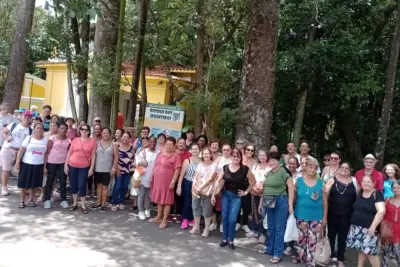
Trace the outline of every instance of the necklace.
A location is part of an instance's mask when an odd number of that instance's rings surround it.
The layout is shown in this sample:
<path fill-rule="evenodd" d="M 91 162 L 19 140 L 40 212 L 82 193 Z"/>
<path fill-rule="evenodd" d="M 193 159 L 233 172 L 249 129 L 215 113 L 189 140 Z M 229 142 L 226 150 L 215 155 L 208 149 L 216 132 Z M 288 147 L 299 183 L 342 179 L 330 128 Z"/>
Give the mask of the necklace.
<path fill-rule="evenodd" d="M 348 184 L 347 183 L 344 187 L 344 189 L 341 193 L 338 187 L 338 182 L 336 182 L 335 185 L 337 190 L 340 195 L 343 195 L 347 188 Z"/>

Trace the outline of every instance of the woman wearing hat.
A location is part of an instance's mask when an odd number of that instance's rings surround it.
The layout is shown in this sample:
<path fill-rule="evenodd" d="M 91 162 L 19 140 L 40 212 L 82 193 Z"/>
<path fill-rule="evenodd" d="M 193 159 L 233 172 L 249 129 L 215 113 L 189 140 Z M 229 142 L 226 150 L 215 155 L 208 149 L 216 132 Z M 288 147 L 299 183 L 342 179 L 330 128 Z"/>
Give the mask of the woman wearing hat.
<path fill-rule="evenodd" d="M 369 175 L 373 178 L 375 182 L 374 183 L 375 189 L 379 190 L 379 191 L 383 192 L 384 186 L 384 181 L 383 174 L 375 169 L 375 166 L 377 161 L 373 155 L 371 154 L 367 154 L 363 160 L 364 166 L 365 168 L 360 170 L 355 173 L 355 177 L 360 186 L 362 180 L 365 175 Z"/>

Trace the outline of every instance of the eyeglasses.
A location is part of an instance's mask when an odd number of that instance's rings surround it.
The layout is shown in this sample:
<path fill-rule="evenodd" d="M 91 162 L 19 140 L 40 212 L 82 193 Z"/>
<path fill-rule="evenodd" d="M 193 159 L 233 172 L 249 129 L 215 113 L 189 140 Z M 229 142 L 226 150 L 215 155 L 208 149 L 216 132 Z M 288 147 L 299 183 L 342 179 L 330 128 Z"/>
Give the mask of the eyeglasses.
<path fill-rule="evenodd" d="M 325 158 L 324 161 L 330 161 L 330 158 Z"/>
<path fill-rule="evenodd" d="M 330 157 L 331 160 L 339 160 L 339 157 Z"/>
<path fill-rule="evenodd" d="M 95 120 L 95 122 L 100 123 L 101 123 L 101 120 Z"/>
<path fill-rule="evenodd" d="M 84 131 L 88 132 L 90 130 L 86 128 L 81 128 L 80 131 Z"/>
<path fill-rule="evenodd" d="M 236 145 L 243 145 L 245 143 L 239 142 L 237 142 Z"/>
<path fill-rule="evenodd" d="M 249 149 L 245 149 L 247 150 L 245 151 L 254 152 L 254 150 Z"/>

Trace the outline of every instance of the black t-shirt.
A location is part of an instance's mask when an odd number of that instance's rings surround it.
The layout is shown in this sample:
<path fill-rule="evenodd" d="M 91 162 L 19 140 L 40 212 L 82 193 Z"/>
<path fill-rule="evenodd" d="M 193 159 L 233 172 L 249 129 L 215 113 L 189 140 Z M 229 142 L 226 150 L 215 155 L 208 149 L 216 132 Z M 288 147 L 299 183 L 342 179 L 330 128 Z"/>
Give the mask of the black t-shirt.
<path fill-rule="evenodd" d="M 356 200 L 357 196 L 357 191 L 352 181 L 347 185 L 340 182 L 334 177 L 335 182 L 333 184 L 330 191 L 328 202 L 328 213 L 331 214 L 341 216 L 351 216 L 353 209 L 353 205 Z"/>
<path fill-rule="evenodd" d="M 223 178 L 225 182 L 224 186 L 226 191 L 230 191 L 236 194 L 239 190 L 246 190 L 249 184 L 247 176 L 249 169 L 246 165 L 241 165 L 241 167 L 235 172 L 231 172 L 229 168 L 229 164 L 223 167 L 224 174 Z"/>
<path fill-rule="evenodd" d="M 384 198 L 382 192 L 376 191 L 368 198 L 364 198 L 362 195 L 362 189 L 356 199 L 355 203 L 353 205 L 353 212 L 350 220 L 352 224 L 365 228 L 369 228 L 371 225 L 377 212 L 375 205 L 375 203 L 380 202 L 384 202 Z"/>

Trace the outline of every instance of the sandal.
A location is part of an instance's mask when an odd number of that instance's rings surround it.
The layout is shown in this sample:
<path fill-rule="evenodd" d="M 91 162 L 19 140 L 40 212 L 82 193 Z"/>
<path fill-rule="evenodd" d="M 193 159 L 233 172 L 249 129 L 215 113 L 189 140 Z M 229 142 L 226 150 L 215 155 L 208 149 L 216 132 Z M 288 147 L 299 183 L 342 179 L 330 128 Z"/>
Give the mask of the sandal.
<path fill-rule="evenodd" d="M 297 264 L 301 263 L 301 260 L 297 258 L 294 258 L 292 261 L 292 263 Z"/>
<path fill-rule="evenodd" d="M 18 208 L 23 209 L 21 208 L 25 208 L 25 206 L 24 202 L 20 202 L 20 205 L 19 203 Z"/>
<path fill-rule="evenodd" d="M 164 229 L 167 228 L 168 224 L 167 222 L 161 222 L 160 226 L 159 227 L 160 229 Z"/>
<path fill-rule="evenodd" d="M 157 219 L 157 217 L 149 219 L 149 222 L 152 223 L 160 223 L 163 221 L 161 219 Z"/>
<path fill-rule="evenodd" d="M 82 213 L 84 214 L 88 214 L 88 210 L 85 208 L 81 208 Z"/>
<path fill-rule="evenodd" d="M 274 257 L 272 258 L 268 261 L 272 264 L 279 264 L 277 263 L 281 262 L 282 259 L 277 257 Z"/>
<path fill-rule="evenodd" d="M 71 211 L 75 211 L 78 207 L 77 205 L 72 205 L 69 210 Z"/>
<path fill-rule="evenodd" d="M 33 201 L 29 201 L 28 205 L 31 207 L 36 207 L 36 203 Z"/>

